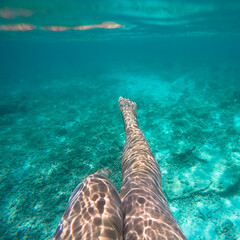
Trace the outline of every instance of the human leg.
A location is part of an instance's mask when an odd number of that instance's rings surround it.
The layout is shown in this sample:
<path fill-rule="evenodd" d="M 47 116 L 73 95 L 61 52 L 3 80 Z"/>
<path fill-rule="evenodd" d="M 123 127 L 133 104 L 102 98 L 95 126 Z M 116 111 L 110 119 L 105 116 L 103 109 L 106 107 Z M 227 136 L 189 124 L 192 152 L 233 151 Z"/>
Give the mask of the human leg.
<path fill-rule="evenodd" d="M 174 218 L 171 212 L 161 187 L 161 173 L 157 161 L 153 155 L 147 141 L 138 125 L 137 118 L 137 108 L 135 103 L 120 97 L 119 100 L 119 106 L 123 117 L 125 133 L 125 142 L 122 160 L 122 169 L 123 181 L 120 195 L 123 207 L 124 217 L 124 240 L 135 240 L 139 239 L 143 240 L 174 239 L 186 239 L 181 229 Z"/>

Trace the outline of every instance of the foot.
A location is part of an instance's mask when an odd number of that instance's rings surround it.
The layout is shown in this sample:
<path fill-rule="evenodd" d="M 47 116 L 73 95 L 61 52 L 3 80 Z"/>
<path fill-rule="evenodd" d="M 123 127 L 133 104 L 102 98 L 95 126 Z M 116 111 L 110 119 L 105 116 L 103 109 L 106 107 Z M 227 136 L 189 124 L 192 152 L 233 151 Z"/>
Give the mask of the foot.
<path fill-rule="evenodd" d="M 131 101 L 128 99 L 120 97 L 119 100 L 118 99 L 120 109 L 123 115 L 131 113 L 133 113 L 133 114 L 136 118 L 137 112 L 137 107 L 136 103 Z"/>

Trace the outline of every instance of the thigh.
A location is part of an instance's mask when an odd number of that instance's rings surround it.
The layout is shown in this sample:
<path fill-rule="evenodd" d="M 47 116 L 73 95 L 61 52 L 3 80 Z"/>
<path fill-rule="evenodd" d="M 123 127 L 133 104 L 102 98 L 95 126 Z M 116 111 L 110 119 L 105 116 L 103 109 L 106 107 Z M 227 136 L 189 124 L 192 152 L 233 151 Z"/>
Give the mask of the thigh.
<path fill-rule="evenodd" d="M 69 203 L 66 210 L 54 235 L 53 239 L 74 239 L 103 240 L 119 240 L 123 239 L 123 218 L 122 207 L 119 195 L 116 189 L 109 179 L 97 174 L 92 174 L 83 180 L 76 188 L 69 199 Z"/>

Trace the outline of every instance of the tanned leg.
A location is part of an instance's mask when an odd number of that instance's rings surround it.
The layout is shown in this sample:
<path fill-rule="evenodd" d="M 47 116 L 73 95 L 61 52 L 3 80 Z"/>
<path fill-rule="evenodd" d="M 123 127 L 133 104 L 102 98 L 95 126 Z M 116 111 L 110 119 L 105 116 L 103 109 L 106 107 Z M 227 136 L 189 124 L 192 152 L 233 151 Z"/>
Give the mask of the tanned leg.
<path fill-rule="evenodd" d="M 162 239 L 169 240 L 186 239 L 182 231 L 173 216 L 171 212 L 161 187 L 161 173 L 157 162 L 151 151 L 147 141 L 139 127 L 137 121 L 137 110 L 136 103 L 130 101 L 121 97 L 119 99 L 119 106 L 123 117 L 125 133 L 125 144 L 122 159 L 122 169 L 123 181 L 120 196 L 122 202 L 124 215 L 124 240 L 158 240 Z"/>
<path fill-rule="evenodd" d="M 116 189 L 109 179 L 105 177 L 102 171 L 100 171 L 85 178 L 76 188 L 69 199 L 69 203 L 66 210 L 54 235 L 53 239 L 57 240 L 64 239 L 71 240 L 69 239 L 84 240 L 123 240 L 123 218 L 122 207 L 119 195 Z"/>

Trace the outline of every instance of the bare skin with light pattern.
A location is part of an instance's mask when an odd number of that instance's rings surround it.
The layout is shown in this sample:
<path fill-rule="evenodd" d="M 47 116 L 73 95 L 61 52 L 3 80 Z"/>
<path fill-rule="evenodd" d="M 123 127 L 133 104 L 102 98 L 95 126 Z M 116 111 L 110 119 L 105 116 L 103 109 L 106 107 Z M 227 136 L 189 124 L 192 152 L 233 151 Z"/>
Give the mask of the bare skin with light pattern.
<path fill-rule="evenodd" d="M 102 170 L 85 178 L 77 187 L 70 198 L 68 206 L 54 235 L 54 239 L 59 240 L 61 239 L 98 240 L 182 240 L 187 239 L 171 213 L 161 187 L 161 173 L 157 162 L 152 153 L 148 143 L 138 125 L 136 117 L 137 113 L 136 103 L 121 97 L 119 99 L 119 106 L 123 117 L 125 132 L 125 144 L 122 159 L 122 169 L 123 181 L 120 194 L 120 198 L 115 187 L 107 177 L 106 170 Z"/>
<path fill-rule="evenodd" d="M 115 187 L 108 178 L 106 178 L 107 173 L 103 170 L 89 176 L 82 181 L 76 188 L 69 199 L 69 203 L 57 229 L 53 238 L 57 240 L 63 239 L 70 240 L 123 240 L 123 220 L 122 207 L 118 192 Z"/>
<path fill-rule="evenodd" d="M 125 132 L 125 144 L 122 159 L 122 169 L 123 181 L 120 194 L 121 201 L 122 201 L 124 217 L 124 240 L 173 240 L 186 239 L 181 229 L 174 218 L 171 212 L 161 187 L 161 173 L 157 161 L 153 155 L 146 139 L 139 127 L 137 121 L 137 110 L 136 103 L 130 101 L 121 97 L 119 99 L 119 105 L 123 117 Z"/>

